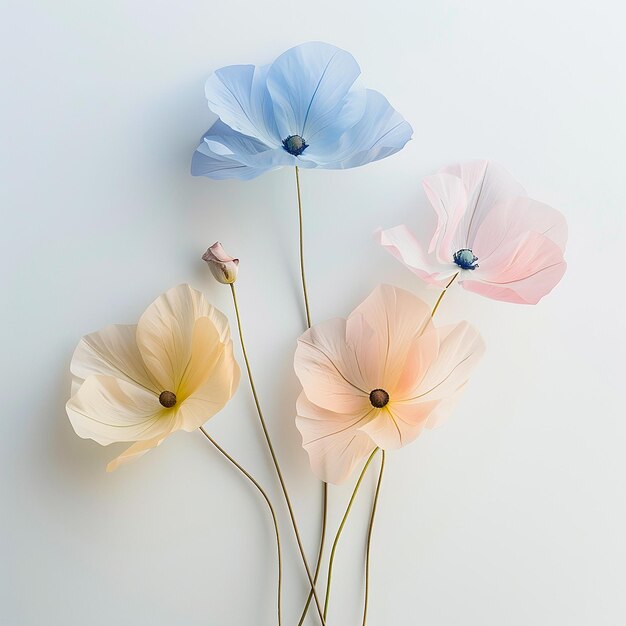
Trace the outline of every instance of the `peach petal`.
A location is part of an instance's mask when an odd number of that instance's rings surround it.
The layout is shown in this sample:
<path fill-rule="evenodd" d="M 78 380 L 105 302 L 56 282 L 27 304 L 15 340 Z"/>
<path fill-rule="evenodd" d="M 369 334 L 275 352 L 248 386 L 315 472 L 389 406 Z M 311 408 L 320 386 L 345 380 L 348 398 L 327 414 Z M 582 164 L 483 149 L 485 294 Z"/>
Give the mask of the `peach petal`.
<path fill-rule="evenodd" d="M 136 460 L 154 448 L 160 445 L 167 437 L 167 436 L 172 433 L 168 432 L 160 436 L 152 439 L 137 442 L 132 445 L 107 465 L 106 470 L 107 472 L 111 472 L 120 467 L 120 465 Z"/>
<path fill-rule="evenodd" d="M 369 402 L 369 390 L 360 369 L 352 346 L 346 343 L 346 320 L 334 319 L 317 325 L 305 332 L 298 340 L 294 363 L 295 370 L 307 397 L 321 407 L 340 413 L 360 412 Z"/>
<path fill-rule="evenodd" d="M 358 429 L 358 424 L 366 420 L 372 410 L 371 406 L 352 416 L 332 412 L 315 405 L 302 393 L 298 399 L 296 407 L 297 412 L 296 425 L 302 436 L 303 446 L 308 454 L 312 470 L 321 480 L 334 484 L 340 484 L 348 478 L 357 465 L 365 459 L 376 447 L 370 437 Z"/>

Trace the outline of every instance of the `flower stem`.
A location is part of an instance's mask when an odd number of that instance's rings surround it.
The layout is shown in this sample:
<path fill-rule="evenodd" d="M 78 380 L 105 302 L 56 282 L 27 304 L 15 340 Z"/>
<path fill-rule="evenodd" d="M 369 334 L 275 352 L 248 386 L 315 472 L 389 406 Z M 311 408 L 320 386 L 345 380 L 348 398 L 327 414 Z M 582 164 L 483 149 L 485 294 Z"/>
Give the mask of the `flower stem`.
<path fill-rule="evenodd" d="M 276 537 L 278 564 L 278 587 L 277 608 L 278 626 L 281 626 L 282 620 L 282 554 L 279 528 L 276 515 L 275 510 L 266 492 L 254 477 L 218 444 L 201 425 L 199 429 L 212 445 L 250 481 L 258 490 L 266 502 L 270 511 L 274 527 Z"/>
<path fill-rule="evenodd" d="M 311 326 L 311 317 L 310 313 L 306 280 L 304 256 L 303 217 L 299 171 L 299 167 L 295 166 L 295 171 L 297 195 L 299 220 L 299 244 L 300 262 L 301 278 L 306 316 L 307 326 L 309 329 Z"/>
<path fill-rule="evenodd" d="M 323 481 L 322 514 L 322 523 L 321 534 L 316 566 L 314 574 L 314 583 L 317 584 L 320 572 L 324 548 L 327 523 L 328 493 L 328 484 Z M 298 626 L 302 626 L 306 617 L 313 595 L 313 589 L 309 593 L 307 600 L 298 623 Z"/>
<path fill-rule="evenodd" d="M 370 519 L 367 537 L 365 571 L 365 589 L 364 604 L 362 626 L 366 626 L 367 614 L 368 610 L 369 590 L 370 558 L 370 552 L 372 535 L 374 523 L 384 470 L 386 457 L 384 449 L 382 455 L 379 475 L 375 492 Z"/>
<path fill-rule="evenodd" d="M 375 448 L 367 460 L 357 481 L 345 512 L 335 537 L 332 547 L 329 562 L 323 617 L 326 619 L 329 605 L 333 568 L 335 555 L 338 543 L 360 486 L 367 470 L 379 448 Z"/>
<path fill-rule="evenodd" d="M 445 294 L 447 290 L 452 284 L 457 277 L 459 273 L 457 272 L 446 285 L 441 293 L 438 298 L 431 313 L 431 318 L 433 318 Z"/>
<path fill-rule="evenodd" d="M 296 165 L 295 170 L 299 223 L 299 247 L 301 278 L 306 318 L 307 328 L 311 328 L 311 318 L 306 280 L 304 253 L 303 215 L 299 169 Z M 320 542 L 316 566 L 314 576 L 314 582 L 316 585 L 320 572 L 324 548 L 327 523 L 327 511 L 328 489 L 327 483 L 323 482 L 322 510 L 322 518 Z M 309 608 L 313 595 L 313 587 L 309 593 L 298 626 L 302 626 Z"/>
<path fill-rule="evenodd" d="M 249 361 L 245 344 L 241 321 L 236 292 L 235 283 L 230 284 L 237 323 L 240 341 L 249 381 L 258 415 L 265 439 L 276 470 L 287 507 L 298 546 L 322 625 L 325 626 L 325 620 L 317 593 L 315 589 L 315 584 L 302 542 L 294 511 L 276 453 L 275 452 L 267 426 L 260 404 Z"/>

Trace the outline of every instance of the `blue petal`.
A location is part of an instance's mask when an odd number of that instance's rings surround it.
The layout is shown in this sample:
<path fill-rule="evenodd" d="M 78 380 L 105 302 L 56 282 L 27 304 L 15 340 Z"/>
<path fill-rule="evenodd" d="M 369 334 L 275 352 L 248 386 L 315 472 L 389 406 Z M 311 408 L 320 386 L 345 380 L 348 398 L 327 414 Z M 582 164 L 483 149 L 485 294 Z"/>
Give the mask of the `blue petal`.
<path fill-rule="evenodd" d="M 200 175 L 215 179 L 236 178 L 248 180 L 277 167 L 297 164 L 294 157 L 285 152 L 282 148 L 270 148 L 258 139 L 238 133 L 218 119 L 203 137 L 192 158 L 191 173 L 196 176 Z"/>
<path fill-rule="evenodd" d="M 272 147 L 281 146 L 281 140 L 275 123 L 273 106 L 266 85 L 266 76 L 270 66 L 258 67 L 251 65 L 234 65 L 219 69 L 210 76 L 205 85 L 205 92 L 209 107 L 226 124 L 236 131 L 255 138 Z"/>
<path fill-rule="evenodd" d="M 339 140 L 334 152 L 334 160 L 318 166 L 327 169 L 344 169 L 356 167 L 385 158 L 401 150 L 411 138 L 413 132 L 411 127 L 397 111 L 393 108 L 382 94 L 373 90 L 367 90 L 367 103 L 365 111 L 360 121 L 346 132 Z"/>
<path fill-rule="evenodd" d="M 337 120 L 338 115 L 344 106 L 344 100 L 360 73 L 360 69 L 354 58 L 347 52 L 328 44 L 319 42 L 310 42 L 295 47 L 280 55 L 270 67 L 267 76 L 267 86 L 273 105 L 278 132 L 283 139 L 293 135 L 299 135 L 311 145 L 308 139 Z M 358 120 L 353 116 L 338 117 L 343 132 Z"/>

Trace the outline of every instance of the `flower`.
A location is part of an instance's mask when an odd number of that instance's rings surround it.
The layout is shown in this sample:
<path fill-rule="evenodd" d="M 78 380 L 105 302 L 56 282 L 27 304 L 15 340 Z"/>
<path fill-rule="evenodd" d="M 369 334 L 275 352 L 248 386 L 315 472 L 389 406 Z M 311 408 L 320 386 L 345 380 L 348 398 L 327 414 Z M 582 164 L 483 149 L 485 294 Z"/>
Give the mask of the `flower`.
<path fill-rule="evenodd" d="M 223 284 L 232 284 L 236 280 L 238 271 L 239 259 L 234 258 L 227 255 L 221 243 L 217 242 L 208 248 L 202 258 L 207 264 L 216 280 Z"/>
<path fill-rule="evenodd" d="M 457 394 L 465 384 L 472 369 L 483 351 L 483 343 L 477 331 L 466 322 L 435 329 L 428 306 L 413 294 L 389 285 L 381 285 L 346 319 L 334 319 L 312 327 L 299 338 L 295 358 L 295 370 L 304 390 L 297 400 L 297 424 L 314 473 L 326 482 L 340 483 L 347 479 L 357 464 L 377 447 L 387 450 L 398 449 L 413 441 L 425 426 L 432 427 L 450 411 Z"/>
<path fill-rule="evenodd" d="M 90 438 L 102 445 L 118 442 L 135 442 L 107 467 L 107 471 L 113 471 L 122 463 L 142 455 L 159 444 L 169 435 L 178 430 L 193 431 L 224 407 L 237 388 L 240 372 L 234 357 L 228 322 L 225 316 L 206 301 L 201 293 L 186 285 L 180 285 L 159 296 L 143 313 L 137 325 L 113 325 L 81 338 L 70 363 L 73 376 L 72 395 L 66 406 L 68 416 L 76 433 L 83 438 Z"/>
<path fill-rule="evenodd" d="M 423 184 L 427 195 L 438 217 L 438 224 L 428 248 L 403 225 L 380 233 L 380 243 L 423 280 L 442 287 L 457 278 L 463 288 L 493 299 L 516 303 L 535 304 L 552 290 L 563 276 L 567 265 L 563 257 L 567 238 L 567 224 L 562 214 L 549 206 L 527 197 L 525 191 L 504 169 L 488 161 L 477 161 L 472 163 L 452 165 L 425 179 Z"/>
<path fill-rule="evenodd" d="M 326 43 L 308 42 L 286 51 L 267 66 L 237 65 L 221 68 L 208 78 L 205 89 L 209 107 L 219 118 L 204 135 L 192 159 L 191 173 L 215 179 L 237 178 L 252 179 L 269 170 L 284 166 L 299 166 L 305 168 L 345 169 L 359 166 L 387 157 L 403 148 L 412 135 L 412 128 L 379 92 L 354 86 L 361 71 L 354 58 L 347 52 Z"/>

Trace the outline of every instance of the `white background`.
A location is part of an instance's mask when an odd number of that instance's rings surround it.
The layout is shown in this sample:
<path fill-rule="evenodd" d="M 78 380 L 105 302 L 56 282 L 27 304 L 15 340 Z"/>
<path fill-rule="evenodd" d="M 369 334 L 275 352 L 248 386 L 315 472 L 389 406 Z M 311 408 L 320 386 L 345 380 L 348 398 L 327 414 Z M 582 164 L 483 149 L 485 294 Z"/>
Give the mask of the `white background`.
<path fill-rule="evenodd" d="M 303 326 L 297 269 L 296 212 L 293 170 L 275 171 L 251 182 L 217 182 L 189 176 L 190 157 L 210 121 L 202 86 L 212 70 L 231 63 L 266 63 L 294 44 L 319 38 L 350 50 L 361 64 L 364 83 L 383 92 L 415 128 L 414 139 L 402 153 L 381 162 L 346 172 L 304 171 L 302 177 L 310 290 L 314 320 L 346 315 L 382 280 L 408 288 L 432 302 L 436 296 L 372 241 L 373 230 L 405 222 L 415 230 L 434 223 L 420 184 L 421 177 L 457 159 L 492 158 L 507 167 L 536 198 L 560 208 L 570 221 L 569 270 L 559 287 L 536 307 L 507 305 L 454 289 L 440 308 L 440 321 L 468 319 L 480 327 L 489 348 L 453 418 L 389 459 L 373 547 L 370 626 L 623 626 L 626 622 L 626 554 L 624 374 L 624 318 L 626 95 L 623 2 L 566 0 L 394 1 L 156 1 L 23 1 L 3 2 L 2 45 L 2 379 L 0 437 L 2 451 L 0 623 L 10 626 L 273 626 L 275 566 L 271 523 L 256 493 L 198 434 L 178 434 L 139 461 L 109 475 L 103 468 L 124 446 L 104 448 L 75 436 L 65 415 L 71 353 L 81 335 L 112 323 L 133 323 L 157 295 L 182 281 L 194 284 L 233 319 L 228 289 L 213 282 L 199 255 L 217 239 L 241 259 L 239 293 L 253 366 L 311 557 L 316 552 L 321 488 L 311 475 L 292 417 L 298 386 L 291 367 L 295 340 Z M 294 626 L 307 588 L 244 380 L 234 400 L 207 427 L 267 485 L 280 509 L 286 548 L 285 626 Z M 360 625 L 364 530 L 375 475 L 371 474 L 350 519 L 338 556 L 328 626 Z M 332 491 L 331 535 L 348 498 L 350 485 Z"/>

